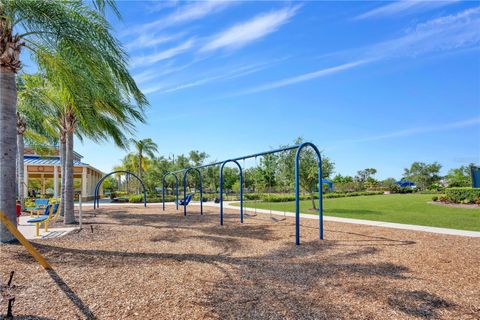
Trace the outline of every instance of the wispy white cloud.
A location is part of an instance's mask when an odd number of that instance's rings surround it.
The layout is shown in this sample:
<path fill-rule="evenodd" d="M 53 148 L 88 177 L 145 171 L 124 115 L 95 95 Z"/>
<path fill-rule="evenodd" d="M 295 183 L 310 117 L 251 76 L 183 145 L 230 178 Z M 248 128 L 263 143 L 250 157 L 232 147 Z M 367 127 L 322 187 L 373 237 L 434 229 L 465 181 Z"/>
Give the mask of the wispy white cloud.
<path fill-rule="evenodd" d="M 149 12 L 152 13 L 162 11 L 162 10 L 172 8 L 178 5 L 179 0 L 163 0 L 161 1 L 156 1 L 147 3 L 146 7 Z"/>
<path fill-rule="evenodd" d="M 326 76 L 332 74 L 348 70 L 359 66 L 365 64 L 369 62 L 369 60 L 358 60 L 333 67 L 322 69 L 312 72 L 277 81 L 246 90 L 239 94 L 247 94 L 269 90 L 290 85 L 314 79 Z"/>
<path fill-rule="evenodd" d="M 150 70 L 150 69 L 133 75 L 133 77 L 136 83 L 139 84 L 144 83 L 155 78 L 156 77 L 156 73 L 154 70 Z"/>
<path fill-rule="evenodd" d="M 421 0 L 404 0 L 400 1 L 396 1 L 376 8 L 359 15 L 354 19 L 358 20 L 370 18 L 379 18 L 395 16 L 395 15 L 410 14 L 434 9 L 448 5 L 460 1 L 458 0 L 447 0 L 441 1 Z"/>
<path fill-rule="evenodd" d="M 167 34 L 145 33 L 141 34 L 133 40 L 127 43 L 125 46 L 126 49 L 135 49 L 137 50 L 142 48 L 146 48 L 153 47 L 158 45 L 176 40 L 182 37 L 185 33 Z"/>
<path fill-rule="evenodd" d="M 289 7 L 257 16 L 245 22 L 233 26 L 213 36 L 211 40 L 200 49 L 201 52 L 205 52 L 223 48 L 236 49 L 256 40 L 260 39 L 277 30 L 284 24 L 288 22 L 295 14 L 299 7 Z"/>
<path fill-rule="evenodd" d="M 157 62 L 169 59 L 174 57 L 186 51 L 192 47 L 194 43 L 194 39 L 190 39 L 175 47 L 162 51 L 142 56 L 137 56 L 132 58 L 131 66 L 134 67 L 149 65 L 153 64 Z"/>
<path fill-rule="evenodd" d="M 132 76 L 138 84 L 143 84 L 147 83 L 164 76 L 182 71 L 199 62 L 201 60 L 195 60 L 191 62 L 181 65 L 175 65 L 174 60 L 171 60 L 161 65 L 151 68 L 136 74 Z M 149 93 L 157 91 L 165 87 L 164 85 L 160 86 L 153 85 L 148 87 L 144 90 L 144 93 Z M 145 92 L 146 89 L 149 92 Z M 141 86 L 144 87 L 144 85 Z"/>
<path fill-rule="evenodd" d="M 236 68 L 229 68 L 228 70 L 224 70 L 216 71 L 214 75 L 208 75 L 198 79 L 191 81 L 170 86 L 160 85 L 162 86 L 153 86 L 142 91 L 145 93 L 151 93 L 159 91 L 162 93 L 170 93 L 194 87 L 196 87 L 217 81 L 224 81 L 242 77 L 268 68 L 278 63 L 287 59 L 289 57 L 282 58 L 276 59 L 272 61 L 241 66 Z"/>
<path fill-rule="evenodd" d="M 167 87 L 164 83 L 158 83 L 158 82 L 154 84 L 143 89 L 142 88 L 142 92 L 145 94 L 148 94 L 156 92 L 161 90 Z"/>
<path fill-rule="evenodd" d="M 189 2 L 180 6 L 170 14 L 161 17 L 155 20 L 124 31 L 124 34 L 129 34 L 136 33 L 140 34 L 154 30 L 163 29 L 190 22 L 204 18 L 212 14 L 218 13 L 239 2 L 232 1 L 211 0 L 207 1 L 197 1 Z"/>
<path fill-rule="evenodd" d="M 451 50 L 480 44 L 480 6 L 472 9 L 468 9 L 456 14 L 436 18 L 426 22 L 418 24 L 415 28 L 408 30 L 406 35 L 392 40 L 383 42 L 372 47 L 367 52 L 368 56 L 380 58 L 404 56 L 412 56 L 434 52 Z"/>
<path fill-rule="evenodd" d="M 471 127 L 480 126 L 480 117 L 475 117 L 473 118 L 455 122 L 433 125 L 405 129 L 397 131 L 374 136 L 366 137 L 364 138 L 341 141 L 339 142 L 350 142 L 348 143 L 366 142 L 389 139 L 405 137 L 414 136 L 421 134 L 450 130 L 467 128 Z"/>
<path fill-rule="evenodd" d="M 468 9 L 457 14 L 442 17 L 431 20 L 425 23 L 418 24 L 414 29 L 410 30 L 403 36 L 387 41 L 379 43 L 363 49 L 363 53 L 358 54 L 358 49 L 354 50 L 356 54 L 357 58 L 353 61 L 303 74 L 261 85 L 240 92 L 240 94 L 246 94 L 264 91 L 278 88 L 310 80 L 341 72 L 377 61 L 393 58 L 413 56 L 444 51 L 474 47 L 480 45 L 480 7 Z"/>

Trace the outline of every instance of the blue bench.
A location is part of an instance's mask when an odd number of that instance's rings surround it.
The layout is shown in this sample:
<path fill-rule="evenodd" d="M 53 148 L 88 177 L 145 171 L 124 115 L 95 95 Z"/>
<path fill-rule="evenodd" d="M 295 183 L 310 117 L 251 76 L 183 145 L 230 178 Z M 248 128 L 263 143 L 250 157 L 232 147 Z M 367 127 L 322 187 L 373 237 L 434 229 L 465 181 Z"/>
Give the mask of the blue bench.
<path fill-rule="evenodd" d="M 44 223 L 45 227 L 45 232 L 48 232 L 48 222 L 52 220 L 54 220 L 58 217 L 60 210 L 59 211 L 60 205 L 61 204 L 53 204 L 55 205 L 48 204 L 45 209 L 45 210 L 44 214 L 32 219 L 27 220 L 28 223 L 34 223 L 36 226 L 36 237 L 40 236 L 39 232 L 41 224 L 42 223 Z"/>
<path fill-rule="evenodd" d="M 25 209 L 29 211 L 30 211 L 31 218 L 34 212 L 37 214 L 38 217 L 40 211 L 44 210 L 49 204 L 49 199 L 35 199 L 34 203 L 34 207 L 31 207 Z"/>

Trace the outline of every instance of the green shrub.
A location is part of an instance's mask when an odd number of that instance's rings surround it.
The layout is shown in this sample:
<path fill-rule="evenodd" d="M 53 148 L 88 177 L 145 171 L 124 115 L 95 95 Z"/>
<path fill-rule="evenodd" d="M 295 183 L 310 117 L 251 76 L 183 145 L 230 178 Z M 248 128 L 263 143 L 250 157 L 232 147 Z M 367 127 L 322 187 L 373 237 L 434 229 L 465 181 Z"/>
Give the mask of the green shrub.
<path fill-rule="evenodd" d="M 439 198 L 438 196 L 433 196 L 432 199 L 432 201 L 436 202 L 437 200 L 438 202 Z"/>
<path fill-rule="evenodd" d="M 261 195 L 259 194 L 244 194 L 244 199 L 247 200 L 259 200 L 261 199 Z"/>
<path fill-rule="evenodd" d="M 286 202 L 295 201 L 295 193 L 287 194 L 276 194 L 258 193 L 256 194 L 248 194 L 244 195 L 244 200 L 259 200 L 263 202 Z M 379 195 L 383 194 L 383 191 L 366 191 L 364 192 L 332 192 L 323 194 L 323 198 L 327 199 L 360 196 Z M 300 200 L 310 200 L 311 196 L 308 194 L 300 194 Z M 318 193 L 314 193 L 314 199 L 318 199 Z"/>
<path fill-rule="evenodd" d="M 143 202 L 144 198 L 143 195 L 137 194 L 139 195 L 130 195 L 128 198 L 129 202 L 132 203 L 139 203 Z"/>
<path fill-rule="evenodd" d="M 445 194 L 448 201 L 450 201 L 454 203 L 471 203 L 473 204 L 480 196 L 480 188 L 474 188 L 461 187 L 457 188 L 448 188 L 445 190 Z"/>
<path fill-rule="evenodd" d="M 128 199 L 130 203 L 143 203 L 144 199 L 143 194 L 137 194 L 135 195 L 129 195 Z M 162 202 L 162 197 L 160 196 L 151 196 L 147 195 L 147 203 L 158 203 Z M 165 196 L 165 201 L 168 202 L 172 202 L 176 200 L 175 196 L 171 195 L 167 195 L 169 196 Z M 180 194 L 178 198 L 181 198 Z"/>

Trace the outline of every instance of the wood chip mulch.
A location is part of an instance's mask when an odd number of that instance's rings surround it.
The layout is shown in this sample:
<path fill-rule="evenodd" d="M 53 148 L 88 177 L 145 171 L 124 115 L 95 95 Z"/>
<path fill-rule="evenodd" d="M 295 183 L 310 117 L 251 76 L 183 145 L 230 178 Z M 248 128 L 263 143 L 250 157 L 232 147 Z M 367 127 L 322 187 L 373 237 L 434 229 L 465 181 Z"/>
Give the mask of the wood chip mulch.
<path fill-rule="evenodd" d="M 1 289 L 0 314 L 5 316 L 8 296 L 15 296 L 14 319 L 325 319 L 480 319 L 480 239 L 330 222 L 325 222 L 325 241 L 318 240 L 318 221 L 304 219 L 301 223 L 302 246 L 294 246 L 294 219 L 275 220 L 266 215 L 249 216 L 241 226 L 237 211 L 227 211 L 224 227 L 219 225 L 218 208 L 205 208 L 206 214 L 201 216 L 190 207 L 187 217 L 170 206 L 164 213 L 159 206 L 148 207 L 119 206 L 99 208 L 94 216 L 91 209 L 84 212 L 84 229 L 61 238 L 34 241 L 34 245 L 50 262 L 55 271 L 45 272 L 20 245 L 0 245 L 0 263 Z M 11 270 L 15 271 L 12 287 L 6 287 Z"/>

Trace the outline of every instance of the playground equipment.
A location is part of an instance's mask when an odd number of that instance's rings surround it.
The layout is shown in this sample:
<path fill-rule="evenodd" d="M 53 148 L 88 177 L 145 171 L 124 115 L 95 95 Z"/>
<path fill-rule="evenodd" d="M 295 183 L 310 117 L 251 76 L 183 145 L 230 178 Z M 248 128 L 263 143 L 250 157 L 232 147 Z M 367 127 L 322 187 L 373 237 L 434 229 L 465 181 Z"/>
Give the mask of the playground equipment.
<path fill-rule="evenodd" d="M 243 169 L 238 161 L 257 157 L 296 149 L 295 162 L 295 206 L 296 210 L 295 215 L 296 229 L 296 245 L 300 245 L 300 169 L 300 155 L 302 150 L 306 147 L 311 147 L 314 151 L 317 157 L 318 171 L 318 184 L 319 212 L 319 238 L 323 240 L 323 203 L 322 196 L 323 192 L 322 183 L 322 162 L 321 155 L 318 149 L 313 143 L 306 142 L 299 145 L 272 150 L 226 160 L 209 164 L 184 169 L 166 173 L 163 177 L 162 181 L 163 199 L 163 210 L 165 210 L 165 177 L 170 174 L 173 174 L 176 178 L 177 209 L 178 211 L 178 179 L 175 174 L 184 172 L 184 200 L 186 200 L 186 172 L 192 170 L 196 170 L 201 178 L 201 173 L 200 169 L 220 165 L 220 224 L 223 225 L 223 169 L 226 164 L 232 162 L 236 164 L 240 172 L 240 222 L 243 223 Z M 187 206 L 184 203 L 184 215 L 186 215 Z M 200 192 L 202 192 L 202 187 L 200 184 Z"/>
<path fill-rule="evenodd" d="M 220 169 L 220 225 L 223 225 L 223 172 L 224 168 L 227 163 L 231 162 L 235 163 L 238 167 L 239 168 L 240 182 L 240 223 L 243 223 L 243 175 L 242 168 L 238 161 L 235 159 L 230 159 L 232 160 L 227 160 L 222 163 Z"/>
<path fill-rule="evenodd" d="M 162 176 L 162 194 L 163 210 L 165 210 L 165 178 L 169 175 L 173 175 L 175 179 L 176 183 L 175 182 L 176 192 L 176 202 L 175 200 L 176 206 L 176 210 L 178 210 L 178 178 L 176 174 L 177 173 L 182 171 L 177 171 L 173 172 L 168 172 Z M 185 213 L 186 215 L 186 212 Z"/>
<path fill-rule="evenodd" d="M 187 201 L 186 191 L 187 183 L 187 176 L 190 171 L 194 171 L 198 173 L 199 177 L 200 187 L 200 199 L 201 215 L 203 215 L 203 194 L 202 175 L 200 170 L 196 168 L 187 168 L 184 172 L 183 180 L 184 196 L 183 203 L 179 203 L 184 206 L 184 214 L 186 217 L 186 209 L 188 204 L 191 200 L 193 196 L 190 197 L 190 200 Z M 177 203 L 178 201 L 178 183 L 177 185 Z"/>
<path fill-rule="evenodd" d="M 144 207 L 146 207 L 147 199 L 145 186 L 142 180 L 136 175 L 128 171 L 124 170 L 118 170 L 109 173 L 100 179 L 96 185 L 95 189 L 94 198 L 94 209 L 98 208 L 99 206 L 100 201 L 99 194 L 99 190 L 101 185 L 106 178 L 114 174 L 119 173 L 124 173 L 128 175 L 130 175 L 134 177 L 139 181 L 141 185 L 143 190 L 144 200 Z"/>

